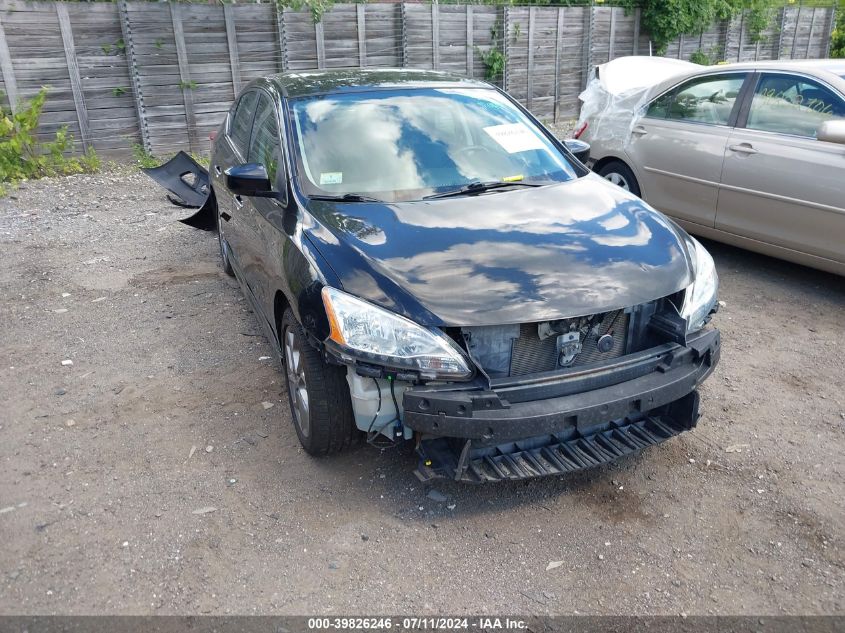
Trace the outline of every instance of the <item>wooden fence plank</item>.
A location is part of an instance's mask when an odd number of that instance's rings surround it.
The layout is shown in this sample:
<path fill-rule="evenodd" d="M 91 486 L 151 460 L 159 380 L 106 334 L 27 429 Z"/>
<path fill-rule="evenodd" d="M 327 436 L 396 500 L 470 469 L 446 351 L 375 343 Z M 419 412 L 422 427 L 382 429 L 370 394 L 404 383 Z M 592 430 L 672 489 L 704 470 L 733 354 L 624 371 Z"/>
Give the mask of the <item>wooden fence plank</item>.
<path fill-rule="evenodd" d="M 474 36 L 473 11 L 473 5 L 466 5 L 465 9 L 466 15 L 466 76 L 471 78 L 474 74 L 474 46 L 473 42 Z"/>
<path fill-rule="evenodd" d="M 431 19 L 432 41 L 432 63 L 435 70 L 439 69 L 440 61 L 440 47 L 439 38 L 440 34 L 439 21 L 439 6 L 436 1 L 431 4 Z"/>
<path fill-rule="evenodd" d="M 366 56 L 366 26 L 365 17 L 366 7 L 362 4 L 356 4 L 357 18 L 358 51 L 359 61 L 359 66 L 363 68 L 367 65 Z"/>
<path fill-rule="evenodd" d="M 557 123 L 559 119 L 560 92 L 561 56 L 562 49 L 563 49 L 564 7 L 557 7 L 557 16 L 556 35 L 557 43 L 555 51 L 554 72 L 554 94 L 553 117 L 554 122 Z"/>
<path fill-rule="evenodd" d="M 529 8 L 528 33 L 527 68 L 526 102 L 528 110 L 532 109 L 533 101 L 534 56 L 534 44 L 536 24 L 536 5 Z"/>
<path fill-rule="evenodd" d="M 812 10 L 810 28 L 807 41 L 807 44 L 804 57 L 809 59 L 810 55 L 810 47 L 811 47 L 816 20 L 817 7 L 813 6 Z"/>
<path fill-rule="evenodd" d="M 241 82 L 240 66 L 237 43 L 237 35 L 235 22 L 235 18 L 233 12 L 233 5 L 229 4 L 224 4 L 223 9 L 226 32 L 230 66 L 233 86 L 233 92 L 235 97 L 240 92 Z"/>
<path fill-rule="evenodd" d="M 0 19 L 0 71 L 2 71 L 5 89 L 9 102 L 10 109 L 12 113 L 17 113 L 18 97 L 17 85 L 14 68 L 3 25 Z"/>
<path fill-rule="evenodd" d="M 324 30 L 324 26 L 322 20 L 314 24 L 316 42 L 317 64 L 317 69 L 325 69 L 325 53 Z"/>
<path fill-rule="evenodd" d="M 200 147 L 196 136 L 196 119 L 194 111 L 193 83 L 191 77 L 186 49 L 182 19 L 182 5 L 178 3 L 171 3 L 170 7 L 171 17 L 179 69 L 180 83 L 183 98 L 189 145 L 191 152 Z"/>
<path fill-rule="evenodd" d="M 61 34 L 73 96 L 83 149 L 86 153 L 90 148 L 90 129 L 87 111 L 84 98 L 71 25 L 66 4 L 60 1 L 55 6 Z"/>

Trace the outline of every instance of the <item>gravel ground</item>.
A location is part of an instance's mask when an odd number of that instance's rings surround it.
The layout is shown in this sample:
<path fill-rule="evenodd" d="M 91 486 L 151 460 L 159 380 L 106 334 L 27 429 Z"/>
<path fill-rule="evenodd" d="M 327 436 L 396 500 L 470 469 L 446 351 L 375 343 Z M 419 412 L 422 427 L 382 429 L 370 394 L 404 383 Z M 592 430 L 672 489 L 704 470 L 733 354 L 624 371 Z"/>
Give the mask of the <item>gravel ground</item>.
<path fill-rule="evenodd" d="M 724 338 L 722 363 L 702 390 L 704 415 L 697 429 L 617 464 L 573 476 L 478 487 L 436 483 L 446 502 L 433 500 L 411 473 L 416 461 L 407 453 L 360 447 L 338 458 L 312 459 L 300 449 L 290 419 L 281 376 L 238 288 L 218 267 L 216 237 L 173 221 L 181 214 L 153 183 L 134 171 L 29 182 L 0 203 L 0 245 L 6 263 L 0 272 L 0 535 L 0 614 L 444 613 L 597 614 L 820 614 L 845 612 L 844 367 L 845 279 L 708 242 L 721 273 L 723 307 L 716 319 Z"/>

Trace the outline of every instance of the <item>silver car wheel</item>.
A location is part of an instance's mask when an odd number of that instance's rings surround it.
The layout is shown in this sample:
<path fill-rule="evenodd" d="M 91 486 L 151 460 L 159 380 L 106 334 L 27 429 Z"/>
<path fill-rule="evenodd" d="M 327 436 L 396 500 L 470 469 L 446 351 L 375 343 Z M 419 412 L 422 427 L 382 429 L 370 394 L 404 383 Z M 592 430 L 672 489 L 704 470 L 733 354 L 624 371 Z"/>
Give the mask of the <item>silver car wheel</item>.
<path fill-rule="evenodd" d="M 286 367 L 287 382 L 295 420 L 304 438 L 310 436 L 310 421 L 309 402 L 303 356 L 300 342 L 290 327 L 285 331 L 284 348 Z"/>
<path fill-rule="evenodd" d="M 630 186 L 626 178 L 622 175 L 617 172 L 611 172 L 604 175 L 605 179 L 618 186 L 625 190 L 630 191 Z"/>

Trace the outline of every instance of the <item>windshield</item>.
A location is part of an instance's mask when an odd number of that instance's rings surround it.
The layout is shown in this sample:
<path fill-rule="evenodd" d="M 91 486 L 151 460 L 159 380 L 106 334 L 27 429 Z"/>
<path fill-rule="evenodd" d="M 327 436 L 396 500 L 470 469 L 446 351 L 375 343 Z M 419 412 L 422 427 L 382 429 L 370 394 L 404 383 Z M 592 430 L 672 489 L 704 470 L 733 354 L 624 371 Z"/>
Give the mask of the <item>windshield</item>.
<path fill-rule="evenodd" d="M 429 195 L 458 189 L 475 182 L 547 183 L 566 181 L 578 177 L 578 172 L 547 136 L 505 97 L 493 89 L 398 89 L 293 99 L 291 103 L 300 184 L 307 195 L 331 195 L 360 194 L 386 201 L 418 200 Z"/>

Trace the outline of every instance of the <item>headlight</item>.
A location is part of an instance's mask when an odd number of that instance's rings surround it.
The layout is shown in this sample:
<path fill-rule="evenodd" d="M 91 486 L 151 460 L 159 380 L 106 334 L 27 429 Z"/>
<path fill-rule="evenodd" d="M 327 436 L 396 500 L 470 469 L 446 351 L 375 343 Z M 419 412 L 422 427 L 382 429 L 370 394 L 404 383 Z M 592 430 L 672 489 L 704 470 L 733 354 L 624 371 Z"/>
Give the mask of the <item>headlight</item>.
<path fill-rule="evenodd" d="M 333 288 L 323 287 L 322 297 L 328 316 L 330 327 L 329 339 L 339 346 L 339 351 L 347 353 L 354 358 L 400 370 L 418 371 L 426 377 L 460 379 L 472 376 L 469 361 L 453 341 L 440 332 L 420 326 L 412 321 Z"/>
<path fill-rule="evenodd" d="M 690 238 L 694 246 L 693 258 L 695 266 L 693 283 L 687 288 L 681 310 L 680 315 L 687 319 L 687 333 L 693 332 L 703 327 L 705 320 L 717 301 L 718 285 L 718 277 L 712 257 L 696 239 Z"/>

